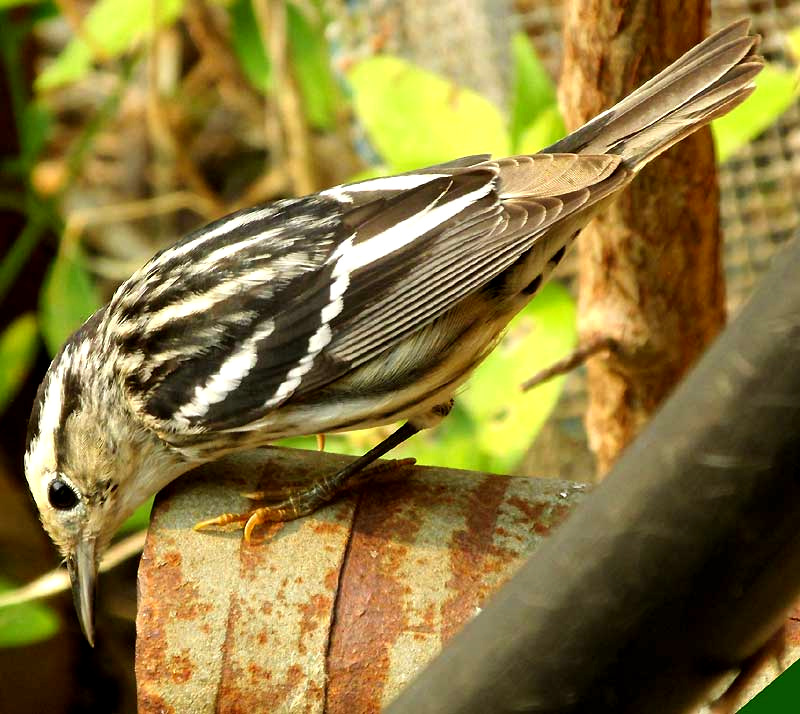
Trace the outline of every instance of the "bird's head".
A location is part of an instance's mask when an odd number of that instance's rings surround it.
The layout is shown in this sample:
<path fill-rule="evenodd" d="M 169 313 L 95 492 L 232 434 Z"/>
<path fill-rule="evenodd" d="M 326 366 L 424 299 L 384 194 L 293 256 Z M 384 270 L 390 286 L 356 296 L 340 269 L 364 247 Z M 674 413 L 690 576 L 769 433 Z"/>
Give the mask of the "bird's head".
<path fill-rule="evenodd" d="M 43 525 L 66 560 L 72 583 L 74 601 L 82 628 L 88 640 L 93 643 L 93 608 L 95 580 L 100 557 L 118 528 L 137 506 L 175 476 L 176 457 L 154 434 L 139 424 L 131 412 L 121 391 L 104 362 L 98 333 L 103 311 L 97 313 L 69 339 L 52 363 L 39 389 L 29 423 L 25 463 L 26 477 Z"/>

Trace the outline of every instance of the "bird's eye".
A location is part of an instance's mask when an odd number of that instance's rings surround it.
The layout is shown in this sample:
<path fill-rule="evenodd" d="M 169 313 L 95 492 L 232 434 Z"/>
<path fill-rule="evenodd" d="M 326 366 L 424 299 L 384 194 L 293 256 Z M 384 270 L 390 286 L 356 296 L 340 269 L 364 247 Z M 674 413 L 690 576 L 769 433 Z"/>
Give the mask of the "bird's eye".
<path fill-rule="evenodd" d="M 55 509 L 62 510 L 72 510 L 78 504 L 79 498 L 74 488 L 61 478 L 56 478 L 49 483 L 48 492 L 48 498 L 49 502 Z"/>

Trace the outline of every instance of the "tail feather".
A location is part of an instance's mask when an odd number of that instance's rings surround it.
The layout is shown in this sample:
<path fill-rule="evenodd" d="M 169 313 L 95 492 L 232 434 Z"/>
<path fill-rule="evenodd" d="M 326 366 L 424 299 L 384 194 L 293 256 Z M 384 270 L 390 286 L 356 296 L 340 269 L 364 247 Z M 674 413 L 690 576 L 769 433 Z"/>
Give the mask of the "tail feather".
<path fill-rule="evenodd" d="M 626 166 L 635 171 L 685 137 L 742 102 L 753 90 L 752 80 L 763 66 L 763 59 L 755 53 L 760 37 L 749 34 L 749 21 L 740 20 L 715 33 L 610 109 L 544 151 L 619 155 Z"/>

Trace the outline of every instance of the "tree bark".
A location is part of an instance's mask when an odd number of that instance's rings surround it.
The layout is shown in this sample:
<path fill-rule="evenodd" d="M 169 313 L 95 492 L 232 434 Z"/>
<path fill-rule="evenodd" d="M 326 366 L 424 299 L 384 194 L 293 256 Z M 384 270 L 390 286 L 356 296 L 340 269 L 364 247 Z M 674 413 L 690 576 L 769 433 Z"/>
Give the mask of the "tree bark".
<path fill-rule="evenodd" d="M 599 474 L 604 474 L 725 323 L 724 293 L 715 158 L 709 129 L 702 129 L 652 163 L 610 209 L 595 219 L 584 231 L 580 240 L 579 331 L 583 342 L 609 335 L 618 345 L 610 355 L 593 357 L 588 364 L 589 404 L 586 423 L 590 444 L 597 457 Z M 622 98 L 705 37 L 709 12 L 709 0 L 571 0 L 566 9 L 560 98 L 568 127 L 575 128 Z"/>

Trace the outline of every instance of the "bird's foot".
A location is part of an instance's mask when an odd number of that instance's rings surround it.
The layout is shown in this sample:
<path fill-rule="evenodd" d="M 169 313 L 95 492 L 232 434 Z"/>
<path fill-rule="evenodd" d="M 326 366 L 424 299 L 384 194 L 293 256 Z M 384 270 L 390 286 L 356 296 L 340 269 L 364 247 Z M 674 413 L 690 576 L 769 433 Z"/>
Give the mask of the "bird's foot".
<path fill-rule="evenodd" d="M 249 543 L 254 529 L 260 524 L 289 521 L 308 515 L 327 504 L 340 494 L 374 480 L 383 478 L 388 474 L 395 476 L 397 471 L 414 465 L 414 458 L 407 458 L 376 463 L 352 473 L 347 467 L 328 478 L 321 479 L 307 486 L 300 487 L 288 485 L 242 494 L 247 499 L 257 502 L 267 501 L 266 504 L 241 513 L 225 513 L 213 518 L 195 523 L 194 530 L 238 524 L 243 528 L 244 540 Z"/>

